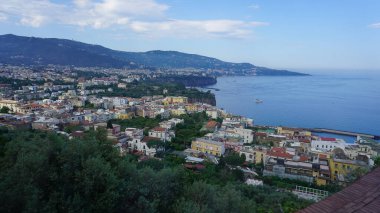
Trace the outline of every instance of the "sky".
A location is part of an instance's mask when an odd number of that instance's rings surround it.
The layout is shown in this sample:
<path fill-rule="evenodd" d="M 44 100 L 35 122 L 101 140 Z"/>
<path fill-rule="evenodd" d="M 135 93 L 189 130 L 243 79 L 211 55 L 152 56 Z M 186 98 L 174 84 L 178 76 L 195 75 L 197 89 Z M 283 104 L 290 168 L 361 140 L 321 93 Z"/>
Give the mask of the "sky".
<path fill-rule="evenodd" d="M 249 62 L 259 66 L 282 69 L 305 70 L 335 70 L 344 72 L 350 70 L 368 70 L 380 73 L 380 0 L 214 0 L 0 0 L 0 34 L 13 34 L 25 36 L 64 38 L 94 44 L 99 44 L 112 49 L 127 51 L 173 50 L 204 55 L 232 62 Z"/>

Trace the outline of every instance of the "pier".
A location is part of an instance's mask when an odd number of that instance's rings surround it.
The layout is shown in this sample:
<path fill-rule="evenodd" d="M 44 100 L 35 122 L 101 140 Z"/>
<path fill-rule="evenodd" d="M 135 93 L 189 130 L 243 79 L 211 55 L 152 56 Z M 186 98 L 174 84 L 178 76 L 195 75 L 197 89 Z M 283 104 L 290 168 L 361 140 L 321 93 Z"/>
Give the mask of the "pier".
<path fill-rule="evenodd" d="M 363 133 L 358 133 L 347 131 L 336 130 L 323 128 L 315 128 L 311 129 L 307 129 L 312 132 L 323 133 L 331 133 L 341 135 L 352 136 L 354 137 L 359 136 L 369 138 L 376 140 L 380 140 L 380 135 L 375 135 Z"/>

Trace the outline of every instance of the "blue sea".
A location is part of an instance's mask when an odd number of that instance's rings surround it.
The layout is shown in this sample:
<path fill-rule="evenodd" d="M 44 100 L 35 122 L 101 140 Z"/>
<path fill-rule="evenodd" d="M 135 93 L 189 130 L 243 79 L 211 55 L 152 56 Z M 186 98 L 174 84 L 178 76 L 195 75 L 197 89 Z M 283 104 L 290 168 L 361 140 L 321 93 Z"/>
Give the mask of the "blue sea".
<path fill-rule="evenodd" d="M 217 106 L 224 109 L 228 112 L 249 117 L 254 119 L 255 124 L 260 125 L 264 125 L 315 128 L 327 128 L 380 135 L 380 74 L 315 74 L 311 76 L 259 76 L 219 77 L 217 84 L 210 87 L 218 89 L 212 91 L 216 96 Z M 262 100 L 262 103 L 256 103 L 256 99 Z"/>

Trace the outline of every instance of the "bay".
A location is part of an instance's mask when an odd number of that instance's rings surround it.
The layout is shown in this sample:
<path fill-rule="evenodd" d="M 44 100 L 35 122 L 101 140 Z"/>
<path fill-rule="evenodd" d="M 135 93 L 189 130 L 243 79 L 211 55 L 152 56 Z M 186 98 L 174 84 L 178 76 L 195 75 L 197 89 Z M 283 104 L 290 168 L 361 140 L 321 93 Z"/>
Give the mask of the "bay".
<path fill-rule="evenodd" d="M 254 119 L 255 124 L 260 125 L 282 126 L 312 128 L 327 128 L 380 135 L 380 75 L 372 74 L 318 74 L 310 76 L 255 76 L 219 77 L 217 83 L 211 87 L 218 89 L 212 91 L 216 96 L 217 107 L 225 109 L 228 112 L 245 116 Z M 256 99 L 260 99 L 264 103 L 256 103 Z"/>

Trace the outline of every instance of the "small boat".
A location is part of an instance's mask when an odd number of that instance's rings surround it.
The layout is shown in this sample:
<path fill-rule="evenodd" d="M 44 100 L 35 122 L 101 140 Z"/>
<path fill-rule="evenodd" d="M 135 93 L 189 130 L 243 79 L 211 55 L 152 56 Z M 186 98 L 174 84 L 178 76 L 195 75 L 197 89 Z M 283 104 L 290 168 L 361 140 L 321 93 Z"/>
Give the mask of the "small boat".
<path fill-rule="evenodd" d="M 257 99 L 256 98 L 256 103 L 259 104 L 259 103 L 263 103 L 263 100 Z"/>

